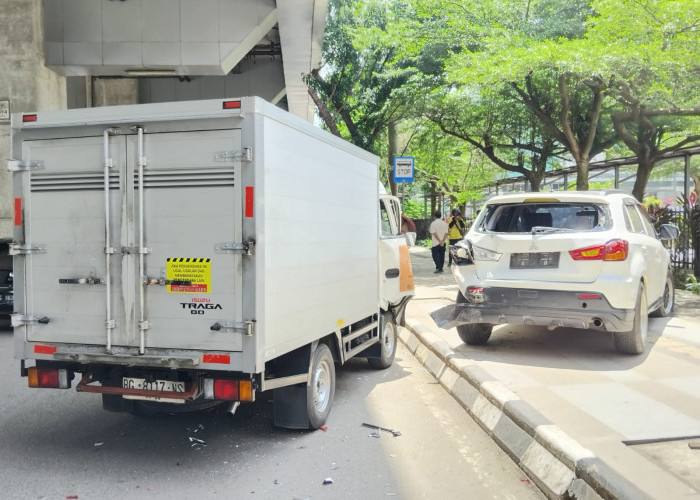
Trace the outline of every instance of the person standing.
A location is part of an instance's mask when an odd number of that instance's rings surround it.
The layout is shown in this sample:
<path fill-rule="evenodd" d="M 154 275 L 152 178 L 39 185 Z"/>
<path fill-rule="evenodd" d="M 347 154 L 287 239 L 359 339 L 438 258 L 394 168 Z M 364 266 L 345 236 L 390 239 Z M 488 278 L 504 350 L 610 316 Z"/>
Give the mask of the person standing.
<path fill-rule="evenodd" d="M 439 273 L 443 272 L 445 256 L 445 245 L 449 231 L 448 225 L 442 218 L 440 210 L 434 213 L 434 219 L 430 226 L 429 230 L 432 238 L 432 247 L 431 249 L 432 257 L 436 266 L 434 273 Z"/>
<path fill-rule="evenodd" d="M 451 211 L 452 215 L 448 222 L 449 232 L 449 242 L 450 246 L 455 244 L 461 240 L 466 230 L 466 222 L 461 218 L 461 214 L 459 210 L 455 208 Z M 453 259 L 451 250 L 449 254 L 449 260 L 448 262 L 450 266 Z"/>

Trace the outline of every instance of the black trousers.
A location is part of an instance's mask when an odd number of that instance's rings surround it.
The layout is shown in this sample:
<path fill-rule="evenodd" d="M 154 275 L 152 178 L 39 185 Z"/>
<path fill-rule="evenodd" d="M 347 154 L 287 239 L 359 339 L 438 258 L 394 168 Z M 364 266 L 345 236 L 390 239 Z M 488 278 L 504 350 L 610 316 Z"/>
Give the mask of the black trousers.
<path fill-rule="evenodd" d="M 445 245 L 438 245 L 431 248 L 432 257 L 436 266 L 436 270 L 442 270 L 444 266 L 445 254 Z"/>

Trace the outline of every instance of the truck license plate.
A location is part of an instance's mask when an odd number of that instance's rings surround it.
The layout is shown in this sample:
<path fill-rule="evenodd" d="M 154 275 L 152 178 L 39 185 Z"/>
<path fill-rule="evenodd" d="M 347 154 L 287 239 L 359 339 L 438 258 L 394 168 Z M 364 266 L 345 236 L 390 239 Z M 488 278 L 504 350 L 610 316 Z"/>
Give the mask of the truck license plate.
<path fill-rule="evenodd" d="M 156 391 L 160 391 L 185 392 L 185 382 L 181 381 L 175 381 L 157 380 L 149 381 L 139 378 L 124 377 L 122 387 L 130 389 L 138 389 Z M 137 396 L 135 395 L 122 395 L 126 399 L 148 400 L 155 401 L 177 403 L 185 403 L 184 399 Z"/>

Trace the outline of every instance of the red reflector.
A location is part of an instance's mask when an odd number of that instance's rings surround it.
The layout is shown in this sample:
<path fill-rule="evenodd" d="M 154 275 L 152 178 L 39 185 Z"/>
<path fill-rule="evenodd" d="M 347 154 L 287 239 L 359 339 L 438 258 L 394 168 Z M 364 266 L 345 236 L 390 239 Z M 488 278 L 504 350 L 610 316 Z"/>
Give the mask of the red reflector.
<path fill-rule="evenodd" d="M 253 218 L 254 206 L 254 186 L 245 186 L 245 217 L 249 218 Z"/>
<path fill-rule="evenodd" d="M 238 400 L 238 380 L 214 380 L 214 396 L 216 399 L 231 400 Z"/>
<path fill-rule="evenodd" d="M 601 299 L 601 296 L 597 294 L 582 294 L 584 293 L 578 295 L 579 300 L 580 299 Z"/>
<path fill-rule="evenodd" d="M 14 201 L 14 225 L 17 226 L 21 226 L 22 224 L 22 198 L 15 198 Z"/>
<path fill-rule="evenodd" d="M 39 354 L 53 354 L 57 351 L 57 347 L 55 346 L 43 345 L 34 345 L 34 353 Z"/>
<path fill-rule="evenodd" d="M 241 107 L 241 102 L 237 100 L 235 101 L 224 101 L 223 104 L 223 109 L 240 109 Z"/>
<path fill-rule="evenodd" d="M 203 363 L 230 364 L 230 355 L 224 354 L 208 354 L 204 353 L 203 356 Z"/>
<path fill-rule="evenodd" d="M 23 115 L 23 122 L 36 122 L 38 117 L 38 115 L 36 114 L 29 114 L 27 115 Z"/>
<path fill-rule="evenodd" d="M 467 289 L 469 293 L 479 293 L 483 292 L 483 287 L 471 287 Z"/>

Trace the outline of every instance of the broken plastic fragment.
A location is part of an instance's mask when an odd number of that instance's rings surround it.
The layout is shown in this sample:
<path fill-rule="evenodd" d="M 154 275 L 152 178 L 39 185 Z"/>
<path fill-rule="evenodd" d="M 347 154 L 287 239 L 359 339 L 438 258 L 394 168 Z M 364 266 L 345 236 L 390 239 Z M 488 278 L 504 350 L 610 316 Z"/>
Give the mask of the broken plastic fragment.
<path fill-rule="evenodd" d="M 394 437 L 400 436 L 401 432 L 396 430 L 383 427 L 372 424 L 366 423 L 362 423 L 362 427 L 363 426 L 374 429 L 381 430 L 392 433 Z"/>
<path fill-rule="evenodd" d="M 332 482 L 334 482 L 332 478 L 329 477 L 325 479 L 324 478 L 323 485 L 329 485 L 334 483 Z"/>
<path fill-rule="evenodd" d="M 320 429 L 321 430 L 325 432 L 326 430 L 327 432 L 327 426 L 321 426 Z"/>

